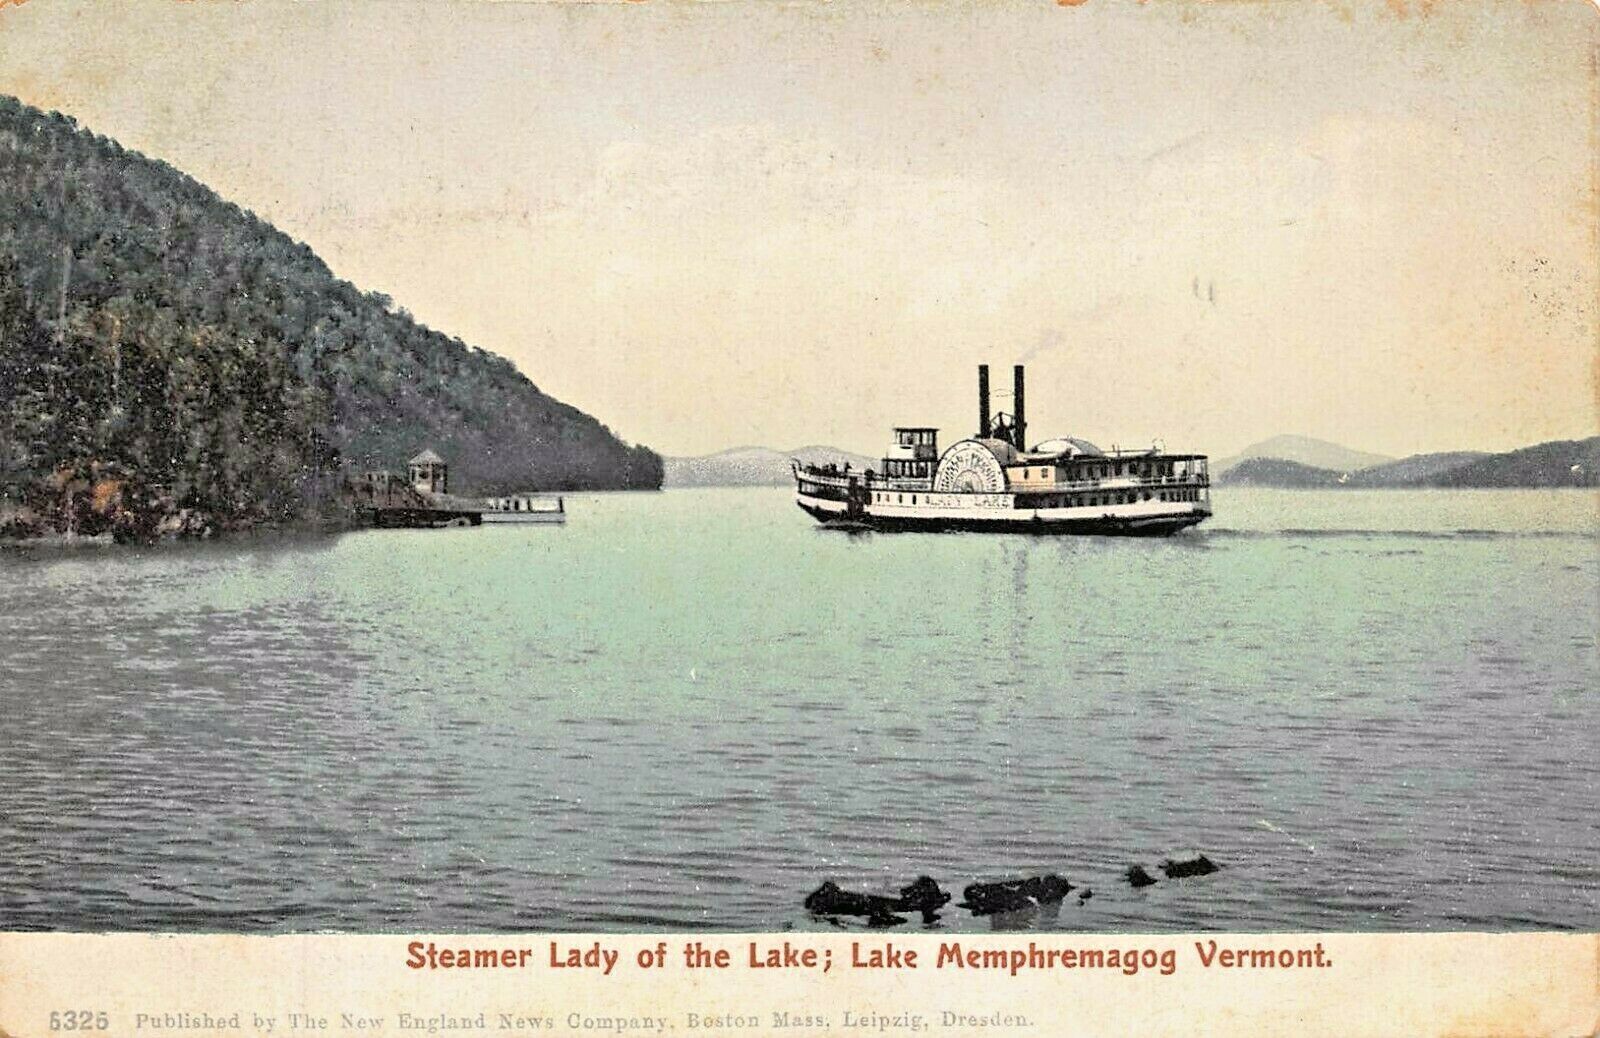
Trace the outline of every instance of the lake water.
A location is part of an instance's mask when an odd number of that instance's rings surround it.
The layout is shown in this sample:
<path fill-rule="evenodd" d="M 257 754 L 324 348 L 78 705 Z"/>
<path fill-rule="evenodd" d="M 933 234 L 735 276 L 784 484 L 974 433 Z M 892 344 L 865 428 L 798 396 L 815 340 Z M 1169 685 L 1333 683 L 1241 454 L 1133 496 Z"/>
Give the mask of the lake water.
<path fill-rule="evenodd" d="M 820 530 L 778 489 L 568 497 L 568 526 L 356 533 L 322 540 L 0 553 L 0 929 L 481 931 L 819 928 L 800 902 L 820 881 L 885 893 L 926 872 L 957 893 L 965 883 L 1055 870 L 1095 893 L 1035 926 L 1088 931 L 1600 928 L 1600 497 L 1587 492 L 1216 492 L 1216 519 L 1170 540 L 852 534 Z M 1122 871 L 1201 850 L 1225 867 L 1218 874 L 1130 890 Z M 947 910 L 945 929 L 986 929 L 990 921 Z"/>

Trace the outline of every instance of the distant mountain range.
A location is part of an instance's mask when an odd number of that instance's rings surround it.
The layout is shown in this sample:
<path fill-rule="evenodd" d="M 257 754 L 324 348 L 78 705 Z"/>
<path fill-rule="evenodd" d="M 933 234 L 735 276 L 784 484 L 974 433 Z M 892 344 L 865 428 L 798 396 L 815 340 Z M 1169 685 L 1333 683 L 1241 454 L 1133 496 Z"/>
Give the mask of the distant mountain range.
<path fill-rule="evenodd" d="M 1337 487 L 1342 474 L 1328 469 L 1307 465 L 1294 461 L 1276 458 L 1249 458 L 1237 462 L 1226 470 L 1216 481 L 1219 485 L 1246 486 L 1262 486 L 1300 489 L 1304 488 Z"/>
<path fill-rule="evenodd" d="M 1355 469 L 1323 467 L 1283 458 L 1244 455 L 1225 469 L 1216 481 L 1221 485 L 1303 488 L 1332 487 L 1361 488 L 1450 487 L 1464 488 L 1600 486 L 1600 436 L 1580 440 L 1554 441 L 1504 453 L 1456 452 L 1424 454 Z"/>
<path fill-rule="evenodd" d="M 1415 455 L 1351 472 L 1348 485 L 1364 487 L 1389 487 L 1425 484 L 1431 480 L 1468 463 L 1493 456 L 1487 452 L 1458 451 Z"/>
<path fill-rule="evenodd" d="M 705 456 L 664 458 L 664 487 L 743 486 L 781 486 L 791 482 L 791 458 L 810 464 L 850 465 L 852 470 L 863 471 L 875 465 L 873 459 L 832 447 L 813 445 L 785 451 L 756 446 L 736 448 Z"/>
<path fill-rule="evenodd" d="M 1518 487 L 1600 486 L 1600 436 L 1578 441 L 1555 441 L 1504 453 L 1465 451 L 1430 453 L 1395 459 L 1307 437 L 1286 435 L 1265 440 L 1211 466 L 1217 485 L 1293 488 Z M 790 459 L 813 464 L 850 465 L 856 472 L 879 466 L 878 460 L 829 446 L 813 445 L 784 451 L 750 445 L 700 457 L 665 457 L 663 485 L 670 487 L 741 486 L 783 486 L 791 482 Z"/>
<path fill-rule="evenodd" d="M 1600 486 L 1600 435 L 1577 441 L 1553 441 L 1509 452 L 1481 457 L 1430 477 L 1426 485 L 1453 487 L 1501 487 Z"/>
<path fill-rule="evenodd" d="M 1213 463 L 1211 469 L 1213 475 L 1224 474 L 1242 463 L 1255 459 L 1268 459 L 1291 462 L 1301 466 L 1330 470 L 1343 473 L 1376 466 L 1396 460 L 1389 456 L 1358 451 L 1327 441 L 1296 435 L 1278 435 L 1245 448 L 1237 454 Z"/>

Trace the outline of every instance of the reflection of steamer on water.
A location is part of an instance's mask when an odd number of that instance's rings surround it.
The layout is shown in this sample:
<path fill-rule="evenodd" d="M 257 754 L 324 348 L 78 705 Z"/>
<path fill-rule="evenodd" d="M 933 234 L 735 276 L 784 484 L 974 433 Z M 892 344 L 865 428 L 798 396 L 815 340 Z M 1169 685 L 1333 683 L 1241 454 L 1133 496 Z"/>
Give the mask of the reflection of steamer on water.
<path fill-rule="evenodd" d="M 1146 451 L 1103 451 L 1080 438 L 1051 439 L 1025 449 L 1024 367 L 1014 367 L 1014 414 L 990 415 L 987 365 L 979 367 L 979 433 L 939 453 L 936 428 L 899 426 L 879 471 L 852 472 L 849 467 L 793 464 L 799 506 L 824 524 L 887 530 L 974 530 L 1122 535 L 1167 535 L 1211 516 L 1207 459 L 1205 455 L 1168 453 L 1158 445 Z"/>

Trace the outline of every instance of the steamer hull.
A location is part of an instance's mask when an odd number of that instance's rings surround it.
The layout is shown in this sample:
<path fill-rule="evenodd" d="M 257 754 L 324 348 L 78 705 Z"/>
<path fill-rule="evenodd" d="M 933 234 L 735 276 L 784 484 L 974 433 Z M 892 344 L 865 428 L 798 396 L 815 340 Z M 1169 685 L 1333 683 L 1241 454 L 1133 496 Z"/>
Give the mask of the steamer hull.
<path fill-rule="evenodd" d="M 1131 509 L 1119 515 L 1108 509 L 1016 509 L 1004 510 L 979 507 L 926 510 L 908 508 L 894 512 L 865 510 L 851 515 L 845 503 L 798 494 L 796 505 L 820 523 L 847 525 L 862 529 L 888 532 L 971 532 L 1040 535 L 1083 535 L 1137 537 L 1165 537 L 1209 519 L 1209 510 L 1196 508 L 1178 512 L 1140 512 Z"/>
<path fill-rule="evenodd" d="M 850 520 L 864 529 L 886 532 L 921 532 L 925 533 L 962 532 L 1025 534 L 1037 536 L 1058 535 L 1083 535 L 1137 537 L 1165 537 L 1203 521 L 1208 516 L 1198 514 L 1193 516 L 1125 519 L 1104 516 L 1096 518 L 1054 518 L 1023 521 L 997 518 L 912 517 L 884 516 Z M 824 524 L 843 520 L 823 509 L 802 502 L 799 507 Z"/>

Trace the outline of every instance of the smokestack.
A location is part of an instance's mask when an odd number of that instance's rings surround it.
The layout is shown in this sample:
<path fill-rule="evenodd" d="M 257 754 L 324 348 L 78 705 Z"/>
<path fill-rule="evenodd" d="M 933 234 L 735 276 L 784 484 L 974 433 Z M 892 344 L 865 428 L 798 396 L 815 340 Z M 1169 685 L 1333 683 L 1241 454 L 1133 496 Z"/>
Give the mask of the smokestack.
<path fill-rule="evenodd" d="M 1019 364 L 1014 366 L 1014 392 L 1013 396 L 1015 445 L 1019 451 L 1026 450 L 1026 426 L 1024 392 L 1024 366 Z"/>
<path fill-rule="evenodd" d="M 988 437 L 990 433 L 990 409 L 989 370 L 988 365 L 984 364 L 978 366 L 978 383 L 979 425 L 977 437 L 982 438 Z"/>

